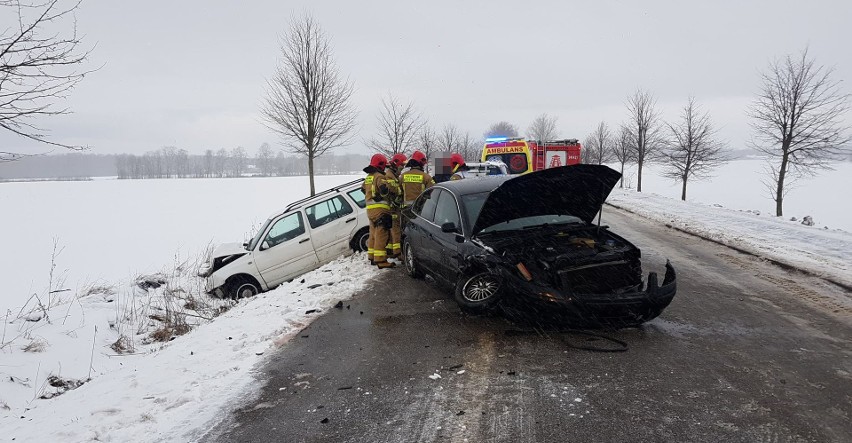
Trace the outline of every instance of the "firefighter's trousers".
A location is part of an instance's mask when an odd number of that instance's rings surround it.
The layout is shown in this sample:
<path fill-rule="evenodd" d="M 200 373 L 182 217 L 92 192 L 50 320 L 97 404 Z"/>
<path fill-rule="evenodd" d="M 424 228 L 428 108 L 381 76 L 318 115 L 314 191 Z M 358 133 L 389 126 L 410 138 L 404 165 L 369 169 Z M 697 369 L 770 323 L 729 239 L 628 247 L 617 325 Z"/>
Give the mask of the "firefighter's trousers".
<path fill-rule="evenodd" d="M 392 214 L 392 225 L 390 233 L 390 241 L 387 246 L 387 250 L 391 251 L 394 256 L 399 256 L 401 252 L 401 231 L 402 233 L 401 224 L 401 212 L 398 210 L 394 210 Z"/>
<path fill-rule="evenodd" d="M 387 209 L 380 208 L 376 209 L 368 209 L 367 213 L 370 224 L 370 237 L 368 241 L 368 251 L 372 246 L 373 256 L 373 260 L 377 263 L 387 262 L 387 256 L 386 247 L 387 247 L 393 222 L 392 212 Z"/>

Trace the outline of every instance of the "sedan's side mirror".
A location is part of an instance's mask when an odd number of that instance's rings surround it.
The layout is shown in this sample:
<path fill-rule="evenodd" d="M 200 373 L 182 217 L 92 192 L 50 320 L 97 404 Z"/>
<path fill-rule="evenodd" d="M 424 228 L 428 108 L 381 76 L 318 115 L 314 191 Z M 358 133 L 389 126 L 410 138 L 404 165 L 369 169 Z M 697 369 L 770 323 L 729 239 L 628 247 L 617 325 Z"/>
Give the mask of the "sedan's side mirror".
<path fill-rule="evenodd" d="M 447 233 L 453 233 L 457 232 L 457 228 L 455 224 L 452 222 L 448 222 L 441 225 L 441 231 Z"/>

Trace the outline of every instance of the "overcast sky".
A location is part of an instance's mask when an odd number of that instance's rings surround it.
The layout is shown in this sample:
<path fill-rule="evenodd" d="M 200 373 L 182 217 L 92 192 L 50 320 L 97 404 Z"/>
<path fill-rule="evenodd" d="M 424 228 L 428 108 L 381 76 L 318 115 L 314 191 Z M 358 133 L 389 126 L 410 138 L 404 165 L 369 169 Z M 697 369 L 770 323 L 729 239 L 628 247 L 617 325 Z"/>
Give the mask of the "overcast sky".
<path fill-rule="evenodd" d="M 506 119 L 524 131 L 534 117 L 545 112 L 558 117 L 559 136 L 583 139 L 602 120 L 614 127 L 626 118 L 625 98 L 639 86 L 654 93 L 665 118 L 673 119 L 690 94 L 707 110 L 732 148 L 741 148 L 750 135 L 745 109 L 759 86 L 759 72 L 773 59 L 808 47 L 819 63 L 834 67 L 846 93 L 852 91 L 848 81 L 852 76 L 852 1 L 724 1 L 702 2 L 670 1 L 380 1 L 142 1 L 85 0 L 76 17 L 87 44 L 96 46 L 90 58 L 90 67 L 104 66 L 75 89 L 67 103 L 75 114 L 43 121 L 58 142 L 91 146 L 94 153 L 141 153 L 169 145 L 200 153 L 207 149 L 245 147 L 252 155 L 264 141 L 276 145 L 276 136 L 263 125 L 258 114 L 267 78 L 273 74 L 279 54 L 278 43 L 294 14 L 311 13 L 331 39 L 339 69 L 355 83 L 354 105 L 360 111 L 360 128 L 353 144 L 340 152 L 368 152 L 362 141 L 374 134 L 380 97 L 389 92 L 415 105 L 435 128 L 450 122 L 478 137 L 494 122 Z M 1 146 L 29 152 L 46 150 L 0 132 Z"/>

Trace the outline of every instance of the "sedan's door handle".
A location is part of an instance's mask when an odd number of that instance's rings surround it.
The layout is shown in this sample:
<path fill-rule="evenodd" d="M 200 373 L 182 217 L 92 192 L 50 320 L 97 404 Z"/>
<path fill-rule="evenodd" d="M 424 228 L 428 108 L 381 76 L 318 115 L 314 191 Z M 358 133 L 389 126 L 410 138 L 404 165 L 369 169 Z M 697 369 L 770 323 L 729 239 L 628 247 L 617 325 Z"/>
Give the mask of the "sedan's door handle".
<path fill-rule="evenodd" d="M 304 239 L 300 241 L 299 240 L 299 244 L 305 243 L 306 242 L 310 240 L 309 238 L 306 238 Z"/>
<path fill-rule="evenodd" d="M 346 223 L 349 223 L 356 220 L 356 219 L 354 216 L 353 218 L 348 219 L 344 222 Z"/>

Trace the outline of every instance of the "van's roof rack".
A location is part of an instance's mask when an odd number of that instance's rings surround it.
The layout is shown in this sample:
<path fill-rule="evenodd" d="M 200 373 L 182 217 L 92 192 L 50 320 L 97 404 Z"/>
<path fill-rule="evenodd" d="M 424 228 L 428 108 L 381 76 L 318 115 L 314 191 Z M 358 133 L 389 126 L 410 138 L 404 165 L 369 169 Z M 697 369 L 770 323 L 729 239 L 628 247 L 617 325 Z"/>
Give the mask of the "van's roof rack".
<path fill-rule="evenodd" d="M 284 212 L 289 211 L 315 199 L 322 196 L 334 192 L 338 192 L 342 188 L 350 186 L 364 181 L 363 177 L 337 186 L 327 190 L 318 193 L 310 197 L 305 198 L 292 203 L 288 205 Z"/>

